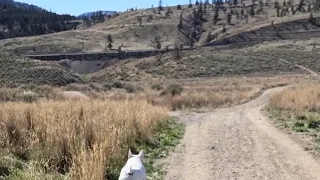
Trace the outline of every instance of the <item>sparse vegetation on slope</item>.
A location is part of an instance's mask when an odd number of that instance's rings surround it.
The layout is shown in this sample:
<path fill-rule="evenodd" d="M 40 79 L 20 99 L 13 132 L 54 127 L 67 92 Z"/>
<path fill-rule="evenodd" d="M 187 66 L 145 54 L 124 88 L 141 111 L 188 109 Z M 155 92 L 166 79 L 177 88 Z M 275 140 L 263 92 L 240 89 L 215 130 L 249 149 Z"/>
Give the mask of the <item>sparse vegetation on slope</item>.
<path fill-rule="evenodd" d="M 233 50 L 219 51 L 208 48 L 204 48 L 200 50 L 184 53 L 183 58 L 177 59 L 173 59 L 169 53 L 162 56 L 148 58 L 132 61 L 120 61 L 115 63 L 111 66 L 104 69 L 96 73 L 89 75 L 91 80 L 99 82 L 108 81 L 117 79 L 127 81 L 133 81 L 146 80 L 150 78 L 155 78 L 178 79 L 185 78 L 208 77 L 234 76 L 245 75 L 272 75 L 305 73 L 301 69 L 291 64 L 286 64 L 282 62 L 277 58 L 272 58 L 259 56 L 261 52 L 250 53 L 240 50 Z M 305 59 L 306 63 L 309 59 Z"/>
<path fill-rule="evenodd" d="M 6 55 L 2 54 L 0 57 L 0 87 L 12 87 L 17 86 L 21 84 L 29 84 L 46 85 L 50 85 L 61 86 L 69 84 L 69 83 L 82 82 L 82 80 L 79 76 L 74 73 L 69 69 L 65 68 L 58 64 L 38 61 L 26 59 L 11 55 Z"/>
<path fill-rule="evenodd" d="M 188 48 L 191 44 L 197 46 L 202 45 L 212 41 L 218 41 L 234 35 L 233 39 L 237 42 L 271 39 L 280 40 L 283 33 L 290 34 L 299 38 L 297 31 L 312 31 L 318 29 L 317 23 L 312 25 L 308 20 L 310 12 L 313 8 L 308 8 L 311 2 L 307 1 L 297 10 L 299 2 L 295 1 L 290 2 L 292 7 L 279 5 L 279 11 L 281 11 L 281 17 L 276 16 L 277 8 L 274 7 L 274 2 L 263 3 L 247 0 L 242 2 L 244 5 L 234 5 L 225 3 L 219 6 L 212 4 L 202 4 L 194 5 L 190 8 L 187 6 L 179 6 L 182 8 L 170 7 L 163 7 L 163 11 L 159 11 L 155 8 L 127 11 L 111 18 L 107 18 L 105 22 L 97 24 L 89 28 L 83 30 L 58 33 L 53 36 L 47 35 L 35 38 L 18 38 L 14 40 L 9 40 L 6 44 L 6 49 L 12 50 L 17 48 L 22 53 L 42 53 L 55 52 L 49 49 L 41 51 L 41 45 L 47 45 L 48 40 L 66 46 L 59 51 L 63 52 L 100 51 L 105 51 L 106 39 L 107 35 L 111 34 L 114 42 L 112 46 L 116 49 L 121 46 L 123 50 L 154 49 L 153 39 L 159 36 L 162 48 L 173 47 L 176 41 Z M 299 22 L 288 27 L 281 24 L 291 21 L 300 19 L 305 19 L 307 25 L 300 25 Z M 234 36 L 243 32 L 252 30 L 256 30 L 251 33 L 244 34 L 239 36 Z M 313 13 L 314 20 L 318 17 L 318 13 Z M 29 41 L 25 44 L 23 41 Z M 251 17 L 252 12 L 255 13 Z M 247 35 L 251 37 L 243 37 Z M 312 37 L 312 32 L 309 36 Z"/>

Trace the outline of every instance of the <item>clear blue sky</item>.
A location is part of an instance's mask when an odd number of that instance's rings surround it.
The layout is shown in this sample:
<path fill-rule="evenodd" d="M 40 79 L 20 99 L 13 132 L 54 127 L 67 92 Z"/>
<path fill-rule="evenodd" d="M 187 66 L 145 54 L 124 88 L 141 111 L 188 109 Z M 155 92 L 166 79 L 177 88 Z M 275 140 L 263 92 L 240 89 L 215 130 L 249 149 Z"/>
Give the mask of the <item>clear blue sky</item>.
<path fill-rule="evenodd" d="M 133 7 L 144 8 L 148 8 L 152 5 L 157 6 L 159 1 L 160 0 L 17 0 L 15 1 L 24 2 L 30 4 L 36 5 L 45 9 L 50 10 L 59 14 L 63 14 L 65 13 L 73 15 L 79 15 L 85 12 L 88 12 L 101 10 L 105 10 L 124 11 L 129 8 Z M 163 6 L 170 5 L 184 4 L 188 4 L 189 0 L 163 0 Z"/>

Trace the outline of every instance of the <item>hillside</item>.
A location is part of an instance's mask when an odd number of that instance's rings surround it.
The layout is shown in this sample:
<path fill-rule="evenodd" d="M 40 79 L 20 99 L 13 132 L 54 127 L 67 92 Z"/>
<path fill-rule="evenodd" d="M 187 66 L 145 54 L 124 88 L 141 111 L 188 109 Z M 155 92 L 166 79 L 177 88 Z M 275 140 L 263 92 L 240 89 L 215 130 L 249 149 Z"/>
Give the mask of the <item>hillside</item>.
<path fill-rule="evenodd" d="M 77 82 L 79 83 L 84 81 L 78 75 L 72 72 L 72 71 L 57 64 L 42 62 L 28 59 L 24 59 L 19 57 L 1 53 L 0 60 L 0 87 L 14 87 L 18 85 L 25 84 L 47 85 L 58 86 L 63 86 L 68 84 Z"/>
<path fill-rule="evenodd" d="M 75 21 L 76 17 L 68 15 L 59 15 L 55 13 L 50 12 L 34 5 L 30 5 L 25 3 L 16 2 L 11 0 L 0 0 L 0 25 L 1 29 L 0 34 L 0 39 L 4 39 L 9 38 L 27 36 L 32 36 L 45 34 L 52 33 L 69 30 L 76 28 L 80 23 L 80 21 Z"/>
<path fill-rule="evenodd" d="M 0 41 L 0 44 L 7 50 L 15 52 L 15 50 L 20 54 L 48 53 L 67 52 L 101 52 L 106 50 L 107 35 L 111 34 L 113 41 L 113 48 L 117 49 L 120 45 L 125 50 L 154 49 L 156 45 L 155 38 L 159 37 L 162 49 L 168 46 L 172 47 L 177 42 L 188 48 L 190 45 L 189 32 L 193 31 L 191 27 L 194 17 L 200 10 L 200 6 L 193 5 L 191 9 L 186 6 L 181 6 L 181 11 L 177 6 L 171 7 L 166 7 L 159 13 L 157 8 L 129 11 L 122 13 L 117 16 L 106 18 L 104 22 L 82 30 L 75 30 L 57 33 L 49 35 L 10 39 L 6 41 Z M 225 4 L 221 5 L 217 14 L 216 5 L 209 4 L 201 7 L 203 14 L 201 22 L 196 25 L 192 44 L 198 46 L 214 42 L 224 42 L 223 39 L 236 36 L 238 34 L 246 32 L 253 32 L 249 41 L 264 40 L 260 35 L 266 31 L 271 40 L 282 40 L 279 36 L 283 31 L 291 33 L 303 31 L 318 30 L 317 24 L 308 26 L 307 30 L 303 25 L 297 29 L 293 26 L 289 26 L 290 32 L 284 23 L 304 19 L 307 23 L 313 6 L 310 1 L 305 1 L 299 11 L 299 1 L 291 1 L 284 6 L 282 1 L 278 1 L 279 7 L 275 9 L 275 1 L 261 1 L 262 3 L 255 1 L 253 6 L 251 0 L 243 1 L 243 5 L 233 5 Z M 313 13 L 313 17 L 318 19 L 319 13 Z M 313 37 L 317 37 L 317 34 L 311 34 L 305 38 Z M 182 24 L 179 30 L 180 19 L 182 19 Z M 301 37 L 297 34 L 293 36 Z M 282 12 L 279 15 L 278 11 Z"/>
<path fill-rule="evenodd" d="M 190 46 L 190 41 L 197 50 L 189 51 L 183 51 L 181 59 L 174 59 L 171 52 L 160 57 L 159 56 L 140 59 L 135 61 L 127 60 L 107 64 L 104 69 L 99 72 L 88 75 L 88 79 L 97 82 L 116 80 L 134 81 L 156 79 L 176 79 L 205 77 L 266 75 L 287 74 L 302 74 L 307 73 L 293 64 L 297 62 L 319 72 L 318 66 L 312 66 L 318 56 L 317 52 L 319 48 L 315 48 L 312 44 L 320 40 L 319 13 L 313 12 L 311 19 L 310 14 L 313 7 L 310 1 L 305 1 L 299 12 L 299 1 L 292 1 L 284 7 L 283 2 L 278 2 L 279 7 L 275 8 L 276 1 L 256 2 L 252 6 L 252 1 L 243 1 L 244 5 L 234 5 L 224 4 L 219 6 L 218 19 L 216 15 L 216 5 L 192 5 L 191 9 L 187 5 L 171 7 L 165 7 L 162 11 L 158 12 L 157 8 L 128 11 L 112 17 L 106 17 L 104 22 L 96 24 L 90 28 L 67 31 L 38 36 L 7 39 L 0 41 L 0 46 L 4 51 L 22 56 L 26 54 L 34 54 L 80 52 L 101 52 L 106 51 L 108 33 L 112 36 L 114 50 L 121 46 L 123 50 L 133 50 L 156 49 L 155 37 L 159 37 L 161 48 L 170 47 L 177 43 L 186 48 Z M 303 54 L 303 58 L 300 63 L 292 59 L 293 65 L 284 63 L 278 60 L 282 58 L 292 61 L 282 53 L 284 49 L 298 57 Z M 203 14 L 201 22 L 197 21 L 200 10 Z M 194 22 L 196 27 L 193 33 L 192 28 Z M 279 10 L 283 11 L 282 15 L 277 14 Z M 200 47 L 201 46 L 215 46 L 213 47 Z"/>

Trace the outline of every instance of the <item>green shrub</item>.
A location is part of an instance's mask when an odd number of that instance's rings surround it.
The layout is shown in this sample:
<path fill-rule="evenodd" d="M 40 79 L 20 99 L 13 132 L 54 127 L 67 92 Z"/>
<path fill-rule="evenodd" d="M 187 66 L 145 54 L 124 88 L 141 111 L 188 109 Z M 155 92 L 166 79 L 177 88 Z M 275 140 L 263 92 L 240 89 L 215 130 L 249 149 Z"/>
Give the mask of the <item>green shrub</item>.
<path fill-rule="evenodd" d="M 161 95 L 164 95 L 171 94 L 172 96 L 179 95 L 183 92 L 183 87 L 181 85 L 177 84 L 170 84 L 168 87 L 161 92 Z"/>
<path fill-rule="evenodd" d="M 124 84 L 122 83 L 123 82 L 117 81 L 113 83 L 113 87 L 116 88 L 120 88 L 118 89 L 124 88 Z"/>
<path fill-rule="evenodd" d="M 159 91 L 163 89 L 163 88 L 164 87 L 159 84 L 156 84 L 152 85 L 151 89 Z"/>
<path fill-rule="evenodd" d="M 112 89 L 112 84 L 108 83 L 104 83 L 103 86 L 104 90 L 108 91 Z"/>
<path fill-rule="evenodd" d="M 306 127 L 304 122 L 298 121 L 296 122 L 295 122 L 293 127 L 292 128 L 293 131 L 300 132 L 307 132 L 308 131 L 307 127 Z"/>
<path fill-rule="evenodd" d="M 320 128 L 320 118 L 318 116 L 312 115 L 310 116 L 308 116 L 307 124 L 308 128 L 314 128 L 312 129 Z"/>

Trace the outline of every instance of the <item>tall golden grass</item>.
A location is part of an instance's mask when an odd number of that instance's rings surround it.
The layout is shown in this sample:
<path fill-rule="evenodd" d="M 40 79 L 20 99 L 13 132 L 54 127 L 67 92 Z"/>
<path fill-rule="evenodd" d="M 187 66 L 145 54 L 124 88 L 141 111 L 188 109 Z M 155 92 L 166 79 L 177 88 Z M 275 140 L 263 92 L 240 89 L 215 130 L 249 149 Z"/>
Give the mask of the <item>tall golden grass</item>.
<path fill-rule="evenodd" d="M 307 111 L 319 111 L 320 109 L 320 85 L 315 85 L 307 84 L 307 85 L 292 87 L 284 90 L 276 94 L 271 97 L 270 104 L 275 107 L 278 108 L 289 110 L 298 111 L 302 110 Z"/>
<path fill-rule="evenodd" d="M 116 102 L 111 100 L 107 101 L 95 100 L 90 101 L 63 101 L 59 102 L 49 101 L 34 103 L 24 103 L 12 102 L 0 104 L 0 136 L 2 149 L 8 149 L 14 154 L 23 154 L 27 152 L 27 159 L 46 161 L 46 168 L 53 169 L 61 173 L 67 173 L 73 179 L 81 180 L 98 179 L 105 179 L 105 173 L 111 166 L 110 161 L 115 158 L 125 157 L 128 147 L 134 144 L 137 139 L 149 139 L 152 135 L 153 131 L 159 122 L 167 117 L 167 109 L 153 106 L 144 101 L 120 101 Z"/>

